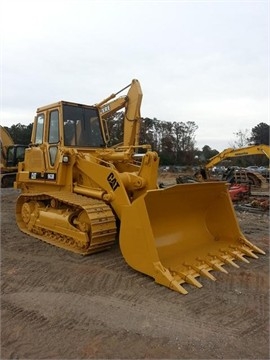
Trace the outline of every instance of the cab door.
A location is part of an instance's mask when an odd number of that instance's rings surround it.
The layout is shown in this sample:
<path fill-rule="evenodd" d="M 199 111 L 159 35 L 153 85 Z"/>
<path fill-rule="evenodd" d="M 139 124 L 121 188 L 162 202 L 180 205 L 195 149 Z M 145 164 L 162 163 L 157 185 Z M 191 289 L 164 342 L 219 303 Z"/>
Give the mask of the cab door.
<path fill-rule="evenodd" d="M 60 142 L 59 121 L 59 109 L 56 108 L 48 111 L 47 118 L 47 136 L 45 143 L 46 149 L 45 164 L 46 172 L 45 170 L 46 175 L 45 176 L 47 181 L 51 181 L 53 182 L 57 180 L 57 170 L 59 163 L 59 146 Z"/>

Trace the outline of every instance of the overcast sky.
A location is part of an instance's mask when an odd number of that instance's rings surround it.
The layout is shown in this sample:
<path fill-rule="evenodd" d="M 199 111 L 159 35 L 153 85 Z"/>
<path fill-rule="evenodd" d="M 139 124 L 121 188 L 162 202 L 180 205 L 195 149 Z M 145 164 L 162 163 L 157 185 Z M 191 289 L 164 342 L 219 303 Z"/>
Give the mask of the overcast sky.
<path fill-rule="evenodd" d="M 117 1 L 113 0 L 101 1 L 38 0 L 32 1 L 1 0 L 1 121 L 1 125 L 8 126 L 19 123 L 27 125 L 32 122 L 37 107 L 61 100 L 90 104 L 98 102 L 127 85 L 135 78 L 139 80 L 143 91 L 142 116 L 167 121 L 194 121 L 198 126 L 196 133 L 196 145 L 201 149 L 205 144 L 220 151 L 229 146 L 236 140 L 235 132 L 248 130 L 262 122 L 269 123 L 269 2 L 257 0 L 251 1 L 178 1 Z"/>

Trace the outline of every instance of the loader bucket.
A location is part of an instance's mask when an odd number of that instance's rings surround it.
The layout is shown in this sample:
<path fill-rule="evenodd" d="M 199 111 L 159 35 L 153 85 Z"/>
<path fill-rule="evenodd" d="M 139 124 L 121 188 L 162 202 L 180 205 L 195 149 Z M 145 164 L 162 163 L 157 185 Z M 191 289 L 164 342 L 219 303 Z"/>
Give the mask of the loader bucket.
<path fill-rule="evenodd" d="M 236 267 L 240 267 L 233 261 L 238 260 L 249 262 L 245 257 L 259 258 L 254 253 L 266 254 L 246 239 L 240 230 L 227 187 L 226 182 L 209 182 L 205 183 L 182 184 L 163 189 L 153 190 L 148 191 L 144 196 L 137 199 L 129 206 L 124 209 L 121 217 L 120 238 L 120 247 L 124 258 L 129 265 L 136 270 L 154 278 L 156 282 L 183 294 L 188 292 L 182 285 L 186 282 L 199 288 L 203 285 L 196 278 L 202 276 L 212 280 L 216 280 L 211 271 L 218 270 L 227 273 L 227 271 L 223 266 L 228 264 Z"/>

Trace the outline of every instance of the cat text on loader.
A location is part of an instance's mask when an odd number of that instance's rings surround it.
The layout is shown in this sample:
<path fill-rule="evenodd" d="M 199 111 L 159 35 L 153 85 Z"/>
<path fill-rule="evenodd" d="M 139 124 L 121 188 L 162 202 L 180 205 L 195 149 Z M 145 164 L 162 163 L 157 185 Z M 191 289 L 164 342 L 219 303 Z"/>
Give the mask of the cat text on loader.
<path fill-rule="evenodd" d="M 234 260 L 248 261 L 245 257 L 257 258 L 256 253 L 265 253 L 247 240 L 240 230 L 225 182 L 213 182 L 176 185 L 165 189 L 158 189 L 157 182 L 159 159 L 158 154 L 150 149 L 150 146 L 137 143 L 140 125 L 140 109 L 142 93 L 138 80 L 132 80 L 127 95 L 114 100 L 115 93 L 94 107 L 62 101 L 37 109 L 30 147 L 26 150 L 24 163 L 20 163 L 15 186 L 22 191 L 17 201 L 16 217 L 19 228 L 26 233 L 54 245 L 82 254 L 90 254 L 109 248 L 118 236 L 121 252 L 127 263 L 136 270 L 154 278 L 156 282 L 181 293 L 186 294 L 185 282 L 198 288 L 202 286 L 197 277 L 202 276 L 215 281 L 212 270 L 227 271 L 223 266 L 228 264 L 238 267 Z M 124 128 L 123 143 L 116 147 L 108 147 L 108 137 L 105 118 L 124 107 Z M 137 164 L 138 152 L 144 150 L 141 161 Z"/>

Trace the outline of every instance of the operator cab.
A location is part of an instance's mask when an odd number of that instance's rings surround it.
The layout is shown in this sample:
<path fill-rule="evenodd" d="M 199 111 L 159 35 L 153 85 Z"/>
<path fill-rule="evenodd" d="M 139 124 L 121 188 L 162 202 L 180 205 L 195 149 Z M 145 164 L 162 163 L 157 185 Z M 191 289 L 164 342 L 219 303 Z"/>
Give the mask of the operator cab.
<path fill-rule="evenodd" d="M 101 124 L 99 112 L 96 107 L 61 101 L 60 102 L 45 106 L 37 109 L 37 114 L 33 134 L 32 143 L 38 145 L 43 143 L 54 144 L 60 144 L 64 146 L 95 148 L 100 147 L 105 147 L 106 143 L 104 133 L 104 128 Z"/>
<path fill-rule="evenodd" d="M 8 147 L 7 152 L 7 158 L 6 163 L 7 167 L 14 167 L 18 165 L 18 163 L 23 161 L 24 160 L 25 150 L 28 146 L 24 145 L 12 145 Z"/>

